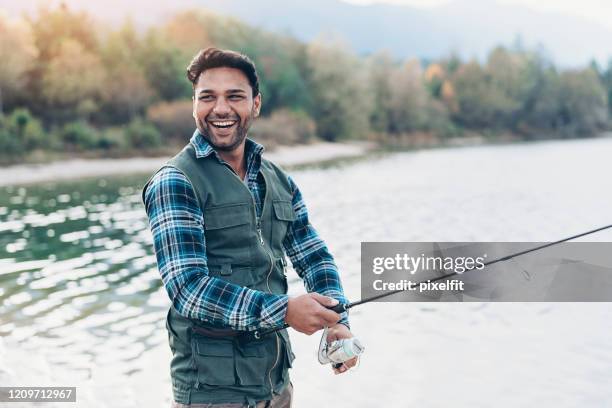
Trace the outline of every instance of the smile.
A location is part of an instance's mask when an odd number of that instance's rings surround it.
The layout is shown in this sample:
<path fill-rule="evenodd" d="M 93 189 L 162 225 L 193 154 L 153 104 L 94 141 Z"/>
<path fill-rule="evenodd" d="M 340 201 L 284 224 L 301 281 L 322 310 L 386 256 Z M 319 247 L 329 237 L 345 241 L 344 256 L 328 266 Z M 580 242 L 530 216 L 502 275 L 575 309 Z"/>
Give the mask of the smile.
<path fill-rule="evenodd" d="M 228 120 L 224 121 L 209 121 L 208 123 L 217 128 L 228 128 L 234 125 L 237 121 L 233 120 L 227 121 Z"/>

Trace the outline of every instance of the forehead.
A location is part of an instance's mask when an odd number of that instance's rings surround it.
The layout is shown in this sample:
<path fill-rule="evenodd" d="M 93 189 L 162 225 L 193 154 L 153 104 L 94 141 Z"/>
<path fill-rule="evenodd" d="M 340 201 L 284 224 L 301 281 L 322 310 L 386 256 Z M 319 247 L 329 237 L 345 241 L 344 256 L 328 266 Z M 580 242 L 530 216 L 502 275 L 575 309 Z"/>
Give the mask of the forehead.
<path fill-rule="evenodd" d="M 248 92 L 251 88 L 247 77 L 240 69 L 225 67 L 218 67 L 205 70 L 200 75 L 196 84 L 196 92 L 205 89 L 221 93 L 231 89 L 241 89 Z"/>

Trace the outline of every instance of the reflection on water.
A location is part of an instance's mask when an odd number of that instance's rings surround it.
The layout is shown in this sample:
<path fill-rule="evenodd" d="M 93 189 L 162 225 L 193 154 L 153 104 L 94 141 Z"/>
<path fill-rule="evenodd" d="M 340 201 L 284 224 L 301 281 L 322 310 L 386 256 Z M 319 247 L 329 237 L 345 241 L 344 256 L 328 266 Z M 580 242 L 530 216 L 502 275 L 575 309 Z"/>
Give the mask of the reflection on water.
<path fill-rule="evenodd" d="M 126 375 L 139 371 L 138 359 L 144 351 L 166 341 L 163 323 L 167 303 L 156 268 L 147 221 L 141 204 L 140 188 L 145 180 L 144 176 L 127 177 L 21 187 L 4 187 L 0 192 L 0 302 L 2 306 L 0 336 L 7 336 L 23 351 L 42 352 L 52 365 L 63 365 L 84 378 L 90 377 L 92 368 L 111 364 L 118 375 Z"/>
<path fill-rule="evenodd" d="M 36 373 L 39 386 L 61 369 L 72 384 L 87 384 L 96 389 L 88 401 L 87 386 L 79 389 L 80 406 L 168 406 L 170 394 L 168 365 L 169 355 L 164 320 L 169 301 L 157 273 L 146 216 L 141 204 L 140 189 L 147 176 L 131 176 L 18 187 L 3 187 L 0 191 L 0 337 L 0 379 L 19 386 Z M 441 387 L 451 393 L 458 406 L 532 406 L 577 406 L 596 406 L 610 392 L 612 349 L 609 344 L 611 307 L 606 304 L 408 304 L 382 303 L 356 308 L 351 317 L 354 329 L 368 348 L 359 372 L 333 378 L 316 363 L 314 353 L 319 339 L 292 334 L 298 359 L 293 370 L 297 407 L 319 404 L 342 406 L 445 406 Z M 604 139 L 498 147 L 450 149 L 393 154 L 338 166 L 292 171 L 309 205 L 314 224 L 331 247 L 341 270 L 346 291 L 350 299 L 359 299 L 359 259 L 360 241 L 537 241 L 557 239 L 611 222 L 612 189 L 607 188 L 612 170 L 612 139 Z M 296 276 L 291 280 L 290 293 L 303 290 Z M 612 233 L 590 237 L 594 240 L 612 241 Z M 46 364 L 47 372 L 35 371 Z"/>

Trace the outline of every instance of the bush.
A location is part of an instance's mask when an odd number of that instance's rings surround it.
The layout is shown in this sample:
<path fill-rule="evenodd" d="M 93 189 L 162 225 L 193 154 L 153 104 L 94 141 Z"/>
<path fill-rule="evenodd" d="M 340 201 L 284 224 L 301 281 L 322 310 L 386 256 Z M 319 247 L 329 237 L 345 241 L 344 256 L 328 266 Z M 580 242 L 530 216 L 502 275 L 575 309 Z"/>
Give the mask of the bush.
<path fill-rule="evenodd" d="M 186 99 L 185 101 L 163 102 L 151 106 L 147 111 L 147 119 L 154 124 L 161 133 L 165 139 L 170 138 L 185 142 L 189 140 L 195 129 L 195 125 L 192 113 L 192 102 Z"/>
<path fill-rule="evenodd" d="M 15 135 L 26 150 L 27 150 L 45 146 L 45 135 L 39 120 L 32 116 L 28 109 L 19 108 L 13 111 L 7 121 L 7 128 Z"/>
<path fill-rule="evenodd" d="M 43 129 L 40 123 L 27 109 L 20 108 L 13 111 L 10 115 L 3 117 L 0 116 L 0 153 L 4 156 L 19 156 L 30 150 L 41 147 L 46 147 L 47 143 Z"/>
<path fill-rule="evenodd" d="M 98 148 L 106 150 L 127 150 L 129 147 L 129 142 L 127 138 L 126 133 L 122 128 L 118 127 L 112 127 L 104 130 L 101 135 L 98 141 Z"/>
<path fill-rule="evenodd" d="M 25 150 L 23 145 L 15 134 L 11 132 L 5 127 L 2 125 L 0 125 L 0 155 L 5 157 L 16 156 L 20 156 Z"/>
<path fill-rule="evenodd" d="M 161 145 L 161 135 L 157 128 L 151 123 L 146 121 L 141 118 L 136 118 L 129 123 L 125 130 L 125 133 L 129 146 L 144 149 L 157 147 Z"/>
<path fill-rule="evenodd" d="M 63 126 L 59 132 L 59 138 L 65 145 L 76 149 L 77 150 L 92 149 L 97 147 L 99 138 L 99 132 L 85 121 L 77 121 L 75 122 L 70 122 Z"/>
<path fill-rule="evenodd" d="M 287 145 L 308 143 L 316 137 L 316 124 L 304 111 L 293 111 L 282 109 L 273 112 L 270 116 L 257 119 L 253 125 L 249 135 L 253 138 L 269 147 L 271 147 L 277 144 Z"/>

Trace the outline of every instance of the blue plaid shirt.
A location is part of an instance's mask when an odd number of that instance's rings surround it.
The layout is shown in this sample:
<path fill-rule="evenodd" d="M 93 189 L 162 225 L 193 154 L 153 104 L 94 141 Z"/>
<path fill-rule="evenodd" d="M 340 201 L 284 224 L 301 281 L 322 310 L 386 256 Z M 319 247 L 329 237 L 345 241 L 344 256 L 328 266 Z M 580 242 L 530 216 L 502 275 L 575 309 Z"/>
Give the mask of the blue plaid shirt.
<path fill-rule="evenodd" d="M 176 310 L 183 316 L 204 321 L 217 326 L 230 327 L 236 330 L 250 330 L 275 327 L 283 325 L 289 296 L 268 293 L 243 287 L 208 275 L 203 210 L 199 205 L 192 185 L 180 170 L 167 166 L 155 174 L 144 193 L 144 203 L 153 236 L 154 247 L 160 274 L 166 290 Z M 298 187 L 289 176 L 292 193 L 292 204 L 297 218 L 289 227 L 287 235 L 283 242 L 284 249 L 298 275 L 303 279 L 306 290 L 335 298 L 346 303 L 336 265 L 326 245 L 309 222 L 307 210 Z M 266 186 L 259 171 L 264 147 L 247 138 L 245 149 L 247 164 L 246 183 L 254 199 L 258 216 L 260 216 Z M 197 130 L 190 141 L 198 158 L 214 155 L 217 160 L 223 161 Z M 348 318 L 345 312 L 340 322 L 348 326 Z"/>

